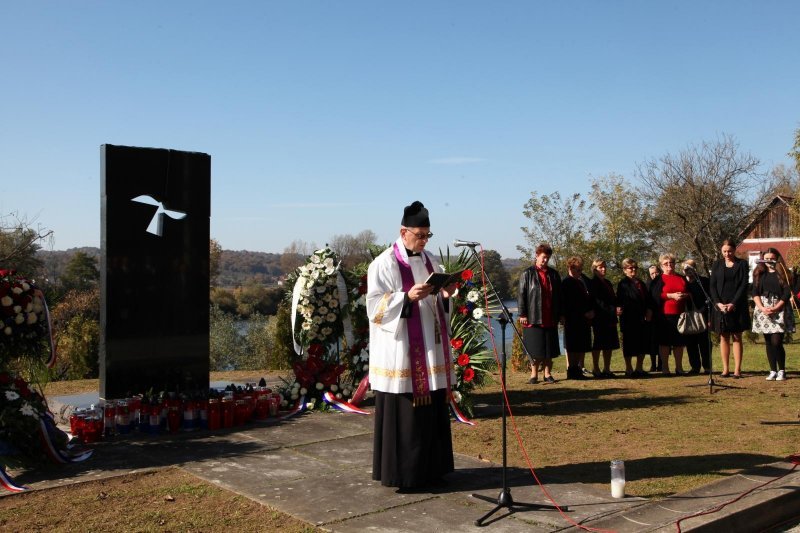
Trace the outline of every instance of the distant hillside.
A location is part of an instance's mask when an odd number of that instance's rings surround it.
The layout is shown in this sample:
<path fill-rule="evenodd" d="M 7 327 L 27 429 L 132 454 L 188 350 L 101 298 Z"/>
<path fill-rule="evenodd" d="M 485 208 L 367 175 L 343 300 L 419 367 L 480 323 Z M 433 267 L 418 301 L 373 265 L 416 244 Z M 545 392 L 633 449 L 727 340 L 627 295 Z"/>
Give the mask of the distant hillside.
<path fill-rule="evenodd" d="M 228 288 L 240 286 L 253 282 L 269 286 L 276 285 L 285 274 L 281 262 L 282 254 L 264 252 L 223 250 L 220 261 L 220 274 L 218 280 L 218 286 Z M 82 247 L 59 251 L 48 251 L 40 250 L 37 254 L 42 260 L 44 264 L 44 270 L 43 274 L 45 278 L 54 281 L 58 280 L 72 256 L 77 252 L 83 252 L 97 259 L 99 265 L 100 249 L 96 247 Z M 508 272 L 512 273 L 514 269 L 527 263 L 518 259 L 502 259 L 502 263 Z"/>
<path fill-rule="evenodd" d="M 268 285 L 276 285 L 283 274 L 280 262 L 282 254 L 260 252 L 223 250 L 220 262 L 220 274 L 217 285 L 224 287 L 232 287 L 239 286 L 252 282 Z M 59 251 L 39 250 L 36 255 L 44 262 L 43 278 L 53 281 L 58 280 L 72 257 L 76 252 L 83 252 L 97 259 L 99 265 L 100 249 L 96 247 L 82 247 Z"/>

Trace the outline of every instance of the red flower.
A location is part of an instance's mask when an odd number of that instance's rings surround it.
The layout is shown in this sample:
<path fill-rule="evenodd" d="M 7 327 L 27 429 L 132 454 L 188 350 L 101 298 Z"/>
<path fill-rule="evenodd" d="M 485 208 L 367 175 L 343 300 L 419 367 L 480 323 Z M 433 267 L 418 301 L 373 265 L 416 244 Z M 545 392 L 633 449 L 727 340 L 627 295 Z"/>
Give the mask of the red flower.
<path fill-rule="evenodd" d="M 470 358 L 468 354 L 462 354 L 458 356 L 457 360 L 457 364 L 463 367 L 464 366 L 468 365 L 470 361 Z"/>
<path fill-rule="evenodd" d="M 455 338 L 450 341 L 451 345 L 453 349 L 457 350 L 461 349 L 464 343 L 462 339 L 460 338 Z"/>
<path fill-rule="evenodd" d="M 471 382 L 474 378 L 475 374 L 473 369 L 470 367 L 466 367 L 468 368 L 465 368 L 462 375 L 464 383 L 465 382 Z"/>
<path fill-rule="evenodd" d="M 468 281 L 472 279 L 473 275 L 473 271 L 471 269 L 467 269 L 462 272 L 461 276 L 464 281 Z"/>
<path fill-rule="evenodd" d="M 469 313 L 469 309 L 465 306 L 462 306 L 458 308 L 458 312 L 463 315 L 465 316 Z"/>

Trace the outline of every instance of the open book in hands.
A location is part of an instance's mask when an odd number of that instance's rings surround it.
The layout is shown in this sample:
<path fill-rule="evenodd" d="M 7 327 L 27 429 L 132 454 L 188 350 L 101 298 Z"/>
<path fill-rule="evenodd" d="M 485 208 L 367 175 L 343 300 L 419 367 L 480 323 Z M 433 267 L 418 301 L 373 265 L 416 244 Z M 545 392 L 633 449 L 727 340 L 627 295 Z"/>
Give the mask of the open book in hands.
<path fill-rule="evenodd" d="M 437 272 L 431 273 L 424 283 L 433 285 L 433 289 L 430 294 L 437 294 L 442 288 L 454 283 L 462 281 L 462 274 L 465 270 L 459 270 L 461 271 L 450 273 L 443 273 Z"/>

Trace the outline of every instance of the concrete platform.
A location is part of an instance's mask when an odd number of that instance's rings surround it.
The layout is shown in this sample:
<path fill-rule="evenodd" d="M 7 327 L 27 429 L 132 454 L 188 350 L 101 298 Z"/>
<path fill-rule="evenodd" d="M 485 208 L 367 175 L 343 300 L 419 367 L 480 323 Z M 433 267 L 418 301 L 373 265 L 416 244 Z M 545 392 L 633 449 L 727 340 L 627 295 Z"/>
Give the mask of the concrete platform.
<path fill-rule="evenodd" d="M 252 423 L 240 429 L 155 436 L 132 434 L 97 444 L 95 456 L 86 462 L 38 471 L 11 471 L 17 482 L 39 489 L 176 465 L 201 478 L 330 531 L 343 532 L 457 531 L 548 532 L 576 529 L 574 523 L 609 531 L 628 532 L 675 531 L 678 520 L 682 531 L 763 531 L 775 525 L 800 518 L 800 468 L 793 471 L 789 463 L 777 463 L 745 472 L 686 493 L 655 502 L 636 498 L 612 499 L 608 491 L 570 479 L 542 479 L 549 498 L 527 470 L 507 469 L 508 484 L 514 501 L 549 506 L 554 501 L 567 509 L 500 509 L 479 529 L 473 522 L 493 508 L 502 487 L 502 467 L 474 458 L 456 454 L 456 471 L 448 476 L 446 488 L 404 495 L 371 480 L 372 417 L 352 414 L 310 412 L 278 424 Z M 712 510 L 737 498 L 736 502 L 702 516 L 685 518 Z M 756 487 L 779 476 L 784 477 L 761 488 Z M 485 495 L 490 501 L 483 501 L 474 495 Z"/>

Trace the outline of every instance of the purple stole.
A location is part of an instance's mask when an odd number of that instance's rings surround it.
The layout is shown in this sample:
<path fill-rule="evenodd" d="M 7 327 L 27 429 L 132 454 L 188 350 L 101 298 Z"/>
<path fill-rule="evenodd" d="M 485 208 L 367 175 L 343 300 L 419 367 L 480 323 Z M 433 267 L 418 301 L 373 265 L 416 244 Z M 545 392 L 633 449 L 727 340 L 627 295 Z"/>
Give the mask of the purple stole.
<path fill-rule="evenodd" d="M 431 401 L 424 334 L 420 313 L 417 305 L 412 305 L 410 311 L 410 315 L 406 319 L 407 332 L 410 351 L 410 357 L 413 391 L 413 406 L 429 405 Z M 450 360 L 449 341 L 443 307 L 439 298 L 434 296 L 438 312 L 434 320 L 438 318 L 445 363 L 445 369 L 449 395 L 450 385 Z M 393 246 L 394 255 L 397 261 L 401 276 L 403 292 L 407 293 L 413 286 L 415 282 L 411 267 L 403 258 L 396 241 Z M 428 272 L 432 273 L 433 269 L 427 257 L 423 255 L 423 262 Z"/>

